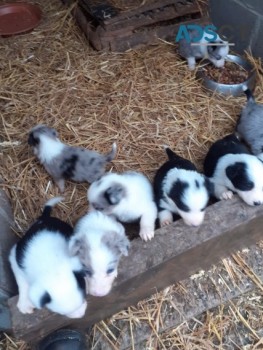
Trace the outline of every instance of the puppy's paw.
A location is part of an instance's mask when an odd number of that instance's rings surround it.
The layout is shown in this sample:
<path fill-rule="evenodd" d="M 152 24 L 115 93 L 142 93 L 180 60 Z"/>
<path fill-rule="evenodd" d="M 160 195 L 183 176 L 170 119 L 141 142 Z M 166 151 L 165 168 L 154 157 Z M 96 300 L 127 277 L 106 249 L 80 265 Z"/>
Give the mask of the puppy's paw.
<path fill-rule="evenodd" d="M 29 314 L 33 313 L 34 309 L 34 305 L 32 304 L 30 300 L 27 300 L 23 301 L 19 300 L 17 304 L 17 306 L 20 312 L 24 314 Z"/>
<path fill-rule="evenodd" d="M 164 220 L 160 221 L 160 226 L 162 227 L 166 226 L 171 225 L 173 221 L 169 219 Z"/>
<path fill-rule="evenodd" d="M 233 196 L 233 192 L 228 190 L 229 191 L 226 191 L 222 193 L 221 192 L 220 199 L 221 200 L 227 200 L 232 198 Z"/>
<path fill-rule="evenodd" d="M 188 65 L 189 70 L 191 71 L 195 70 L 195 65 L 189 64 L 191 65 Z"/>
<path fill-rule="evenodd" d="M 139 234 L 141 238 L 145 241 L 151 240 L 154 236 L 154 230 L 152 228 L 148 227 L 144 227 L 143 229 L 142 227 Z"/>
<path fill-rule="evenodd" d="M 161 212 L 160 210 L 158 217 L 159 215 L 159 219 L 160 227 L 168 226 L 168 225 L 172 224 L 173 220 L 173 217 L 171 212 L 167 210 L 162 210 Z"/>

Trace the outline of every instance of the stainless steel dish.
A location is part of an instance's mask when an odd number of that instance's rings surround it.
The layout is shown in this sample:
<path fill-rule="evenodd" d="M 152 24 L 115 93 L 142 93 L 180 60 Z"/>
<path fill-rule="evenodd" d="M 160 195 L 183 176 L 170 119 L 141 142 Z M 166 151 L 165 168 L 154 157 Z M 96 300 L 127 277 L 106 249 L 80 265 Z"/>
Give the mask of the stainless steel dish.
<path fill-rule="evenodd" d="M 226 59 L 228 61 L 233 62 L 243 67 L 248 73 L 248 78 L 244 82 L 237 84 L 227 84 L 219 83 L 215 81 L 208 78 L 205 74 L 204 70 L 204 66 L 202 66 L 197 70 L 196 74 L 196 78 L 200 80 L 203 86 L 210 90 L 215 91 L 221 94 L 226 95 L 239 96 L 243 95 L 243 91 L 242 87 L 243 87 L 245 83 L 247 87 L 253 91 L 255 87 L 256 83 L 256 72 L 253 66 L 245 59 L 241 57 L 233 55 L 228 55 Z"/>

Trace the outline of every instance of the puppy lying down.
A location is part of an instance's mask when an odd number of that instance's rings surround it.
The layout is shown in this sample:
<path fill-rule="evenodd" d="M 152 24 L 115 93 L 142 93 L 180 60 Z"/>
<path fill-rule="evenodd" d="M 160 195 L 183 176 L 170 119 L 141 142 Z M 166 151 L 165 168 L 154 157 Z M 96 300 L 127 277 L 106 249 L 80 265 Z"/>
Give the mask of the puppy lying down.
<path fill-rule="evenodd" d="M 126 237 L 124 227 L 113 218 L 105 215 L 102 212 L 94 211 L 87 214 L 78 221 L 75 228 L 74 233 L 70 241 L 70 252 L 73 256 L 77 256 L 83 265 L 86 278 L 86 293 L 95 296 L 106 296 L 110 291 L 115 278 L 117 277 L 117 271 L 118 265 L 121 255 L 127 256 L 130 244 L 128 238 Z"/>
<path fill-rule="evenodd" d="M 214 184 L 214 194 L 217 199 L 228 199 L 232 198 L 233 192 L 237 193 L 247 204 L 253 206 L 263 204 L 263 163 L 255 156 L 249 153 L 249 151 L 244 144 L 242 144 L 235 134 L 230 134 L 214 143 L 209 150 L 205 158 L 204 165 L 204 174 L 209 177 Z"/>
<path fill-rule="evenodd" d="M 151 184 L 147 178 L 143 174 L 135 172 L 126 172 L 121 174 L 113 173 L 107 173 L 99 180 L 92 183 L 88 190 L 87 196 L 91 210 L 98 210 L 106 214 L 114 217 L 121 222 L 133 222 L 139 219 L 140 221 L 140 230 L 139 234 L 142 239 L 146 241 L 154 237 L 155 222 L 157 215 L 157 208 L 154 200 L 153 189 Z"/>
<path fill-rule="evenodd" d="M 241 113 L 240 117 L 238 121 L 236 129 L 239 135 L 248 145 L 250 147 L 253 154 L 258 156 L 263 161 L 263 104 L 256 103 L 253 95 L 251 91 L 245 85 L 244 92 L 247 97 L 247 102 Z"/>
<path fill-rule="evenodd" d="M 32 313 L 34 308 L 40 309 L 45 307 L 52 311 L 71 318 L 79 318 L 84 315 L 87 305 L 85 298 L 85 282 L 81 264 L 78 258 L 70 256 L 68 248 L 68 242 L 73 230 L 71 226 L 55 217 L 50 216 L 52 207 L 62 199 L 57 197 L 50 200 L 46 203 L 42 214 L 38 219 L 28 230 L 22 238 L 11 250 L 9 260 L 18 286 L 19 294 L 17 307 L 23 313 Z"/>
<path fill-rule="evenodd" d="M 52 177 L 62 193 L 64 191 L 65 181 L 67 179 L 79 182 L 87 182 L 91 183 L 101 177 L 105 172 L 105 167 L 107 163 L 113 160 L 116 154 L 116 144 L 114 143 L 111 150 L 108 154 L 104 155 L 99 154 L 98 152 L 79 147 L 75 147 L 64 144 L 58 138 L 57 130 L 44 125 L 37 125 L 30 131 L 29 135 L 28 142 L 33 148 L 34 153 L 46 170 Z"/>
<path fill-rule="evenodd" d="M 168 225 L 172 223 L 173 219 L 173 213 L 180 215 L 186 224 L 192 226 L 199 226 L 204 220 L 205 209 L 208 203 L 210 197 L 210 193 L 213 187 L 209 180 L 203 175 L 197 172 L 195 165 L 190 161 L 179 156 L 169 148 L 166 148 L 166 152 L 169 160 L 163 164 L 158 170 L 154 179 L 154 188 L 155 196 L 158 208 L 158 214 L 160 222 L 160 226 Z"/>

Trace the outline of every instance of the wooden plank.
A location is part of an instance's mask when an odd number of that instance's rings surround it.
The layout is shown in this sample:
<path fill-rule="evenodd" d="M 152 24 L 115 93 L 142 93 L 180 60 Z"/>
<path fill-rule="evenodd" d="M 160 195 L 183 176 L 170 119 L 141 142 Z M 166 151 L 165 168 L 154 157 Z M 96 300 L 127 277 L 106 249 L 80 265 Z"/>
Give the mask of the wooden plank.
<path fill-rule="evenodd" d="M 151 30 L 144 30 L 133 33 L 129 33 L 119 37 L 118 38 L 114 37 L 107 37 L 107 32 L 105 32 L 105 36 L 103 38 L 103 43 L 110 47 L 111 51 L 118 52 L 122 52 L 132 48 L 139 47 L 145 45 L 150 45 L 157 44 L 160 39 L 166 40 L 172 42 L 174 42 L 177 31 L 181 23 L 174 24 L 161 26 L 156 26 L 155 28 L 151 28 Z M 203 18 L 201 19 L 196 19 L 195 22 L 197 24 L 202 24 L 208 20 Z M 182 22 L 185 24 L 192 23 L 192 20 Z"/>
<path fill-rule="evenodd" d="M 203 270 L 185 280 L 180 281 L 182 288 L 174 288 L 174 290 L 169 292 L 168 300 L 165 299 L 162 305 L 161 318 L 158 329 L 158 335 L 176 327 L 182 323 L 188 322 L 194 317 L 198 318 L 202 313 L 223 304 L 227 304 L 231 300 L 240 296 L 257 290 L 257 286 L 249 276 L 246 271 L 239 271 L 239 278 L 232 279 L 229 274 L 222 266 L 224 264 L 218 264 L 216 269 L 212 268 L 203 274 Z M 113 326 L 108 328 L 113 331 L 119 343 L 118 350 L 130 350 L 130 344 L 134 343 L 135 349 L 145 349 L 147 340 L 152 336 L 153 330 L 151 323 L 148 319 L 142 320 L 138 325 L 133 324 L 132 334 L 129 330 L 129 323 L 116 319 Z M 249 253 L 241 254 L 242 258 L 259 280 L 263 280 L 263 249 L 258 245 L 254 245 L 249 248 Z M 101 332 L 96 332 L 93 341 L 97 349 L 108 349 L 109 344 L 106 337 L 101 337 Z M 231 267 L 233 259 L 230 258 L 229 264 Z M 235 258 L 240 254 L 234 254 Z"/>
<path fill-rule="evenodd" d="M 149 242 L 144 242 L 139 238 L 132 241 L 129 257 L 122 259 L 119 268 L 119 273 L 115 287 L 108 296 L 101 298 L 89 297 L 89 304 L 86 315 L 81 320 L 71 320 L 44 310 L 38 310 L 32 315 L 23 315 L 19 313 L 16 307 L 17 298 L 11 298 L 9 302 L 14 336 L 30 341 L 41 337 L 58 328 L 69 326 L 85 328 L 98 321 L 104 319 L 129 306 L 174 283 L 184 279 L 200 269 L 205 269 L 236 250 L 249 246 L 262 239 L 263 213 L 263 206 L 251 207 L 242 202 L 236 196 L 230 201 L 225 201 L 216 203 L 207 209 L 205 221 L 199 228 L 188 227 L 180 220 L 167 227 L 157 230 L 154 239 Z"/>
<path fill-rule="evenodd" d="M 8 259 L 8 255 L 11 248 L 16 242 L 17 238 L 11 227 L 15 227 L 12 209 L 8 198 L 4 190 L 0 189 L 0 229 L 1 227 L 0 236 L 0 300 L 0 331 L 9 331 L 11 327 L 11 322 L 9 310 L 7 303 L 8 298 L 16 294 L 17 291 L 15 282 L 10 266 Z"/>

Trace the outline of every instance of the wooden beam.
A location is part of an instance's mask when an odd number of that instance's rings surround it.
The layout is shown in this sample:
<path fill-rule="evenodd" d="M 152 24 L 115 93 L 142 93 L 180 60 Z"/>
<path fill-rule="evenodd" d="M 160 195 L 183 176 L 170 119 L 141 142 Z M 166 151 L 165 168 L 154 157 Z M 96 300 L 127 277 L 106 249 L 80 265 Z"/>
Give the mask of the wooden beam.
<path fill-rule="evenodd" d="M 154 239 L 149 242 L 144 242 L 139 238 L 132 241 L 129 257 L 122 259 L 119 268 L 119 273 L 115 287 L 108 296 L 102 298 L 88 297 L 89 305 L 85 316 L 78 320 L 73 320 L 51 313 L 46 310 L 37 311 L 30 315 L 23 315 L 19 313 L 16 307 L 17 298 L 10 298 L 9 303 L 12 318 L 13 332 L 14 336 L 30 342 L 47 334 L 56 329 L 67 326 L 85 328 L 100 320 L 104 319 L 170 285 L 186 278 L 200 269 L 206 269 L 234 251 L 250 246 L 262 238 L 263 216 L 263 206 L 251 207 L 242 202 L 235 196 L 232 200 L 219 202 L 210 206 L 207 210 L 204 223 L 198 228 L 188 227 L 180 220 L 171 225 L 156 231 Z"/>

